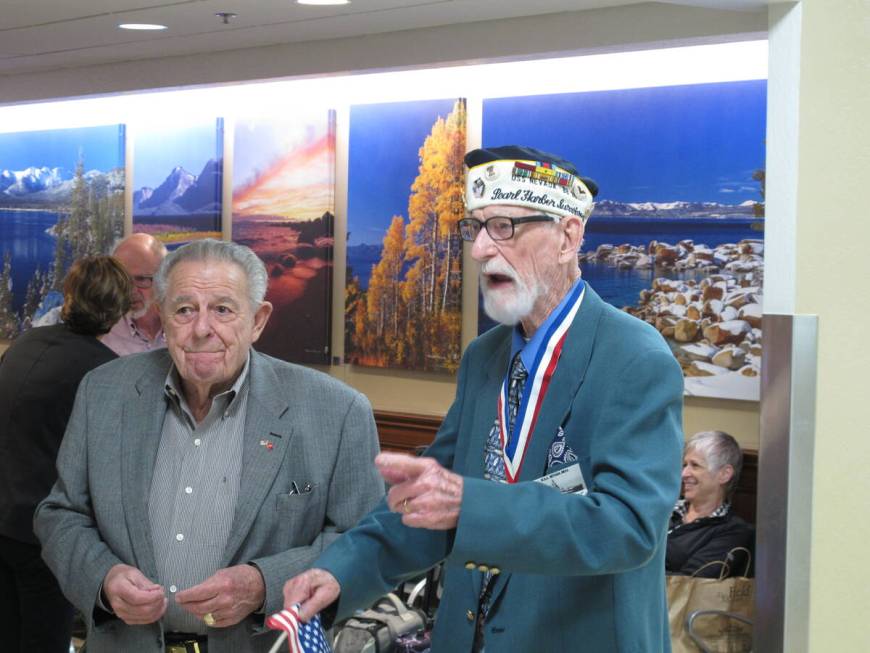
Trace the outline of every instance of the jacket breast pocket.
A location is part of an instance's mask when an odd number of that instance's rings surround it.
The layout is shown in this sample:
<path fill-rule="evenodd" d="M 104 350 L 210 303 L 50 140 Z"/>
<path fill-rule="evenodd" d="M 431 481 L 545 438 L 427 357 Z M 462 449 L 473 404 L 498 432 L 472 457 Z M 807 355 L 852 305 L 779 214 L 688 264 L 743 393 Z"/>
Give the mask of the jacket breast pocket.
<path fill-rule="evenodd" d="M 301 493 L 289 493 L 279 494 L 275 496 L 278 530 L 290 537 L 290 546 L 297 546 L 300 542 L 307 545 L 320 532 L 323 521 L 323 507 L 317 490 Z"/>
<path fill-rule="evenodd" d="M 301 493 L 296 492 L 292 493 L 275 494 L 276 508 L 279 516 L 291 516 L 305 509 L 311 501 L 312 497 L 314 496 L 314 492 Z"/>

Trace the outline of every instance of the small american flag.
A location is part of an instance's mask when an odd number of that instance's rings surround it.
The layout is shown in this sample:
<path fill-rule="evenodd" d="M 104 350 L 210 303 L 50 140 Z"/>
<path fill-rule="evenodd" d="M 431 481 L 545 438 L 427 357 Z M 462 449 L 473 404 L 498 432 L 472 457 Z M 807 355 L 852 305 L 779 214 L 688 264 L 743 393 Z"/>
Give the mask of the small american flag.
<path fill-rule="evenodd" d="M 277 653 L 283 640 L 287 638 L 289 653 L 333 653 L 327 640 L 320 621 L 319 615 L 315 615 L 308 623 L 301 623 L 298 614 L 299 604 L 295 604 L 289 610 L 285 609 L 268 617 L 264 623 L 271 629 L 284 631 L 269 653 Z"/>

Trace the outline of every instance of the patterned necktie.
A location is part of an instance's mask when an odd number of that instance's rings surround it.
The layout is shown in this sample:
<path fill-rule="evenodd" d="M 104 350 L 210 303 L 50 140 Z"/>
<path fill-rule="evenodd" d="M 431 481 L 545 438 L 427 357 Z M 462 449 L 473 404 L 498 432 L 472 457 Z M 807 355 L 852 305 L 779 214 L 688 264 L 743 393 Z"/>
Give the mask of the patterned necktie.
<path fill-rule="evenodd" d="M 508 392 L 508 438 L 512 438 L 512 433 L 521 400 L 523 390 L 528 373 L 518 352 L 511 363 Z M 495 420 L 488 437 L 484 452 L 485 478 L 497 481 L 504 481 L 505 477 L 503 453 L 500 441 L 498 419 Z"/>
<path fill-rule="evenodd" d="M 509 442 L 513 440 L 513 434 L 516 418 L 520 405 L 522 394 L 528 374 L 521 357 L 521 352 L 517 352 L 515 356 L 511 367 L 508 394 L 509 413 L 508 432 Z"/>

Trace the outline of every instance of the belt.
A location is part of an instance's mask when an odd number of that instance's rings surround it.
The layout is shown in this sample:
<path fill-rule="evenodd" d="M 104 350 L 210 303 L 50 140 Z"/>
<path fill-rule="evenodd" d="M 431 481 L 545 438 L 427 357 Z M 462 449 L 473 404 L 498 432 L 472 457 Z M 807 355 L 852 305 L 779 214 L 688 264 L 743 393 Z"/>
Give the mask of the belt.
<path fill-rule="evenodd" d="M 190 633 L 165 633 L 164 637 L 165 643 L 165 653 L 208 653 L 208 637 L 205 635 L 201 635 Z"/>

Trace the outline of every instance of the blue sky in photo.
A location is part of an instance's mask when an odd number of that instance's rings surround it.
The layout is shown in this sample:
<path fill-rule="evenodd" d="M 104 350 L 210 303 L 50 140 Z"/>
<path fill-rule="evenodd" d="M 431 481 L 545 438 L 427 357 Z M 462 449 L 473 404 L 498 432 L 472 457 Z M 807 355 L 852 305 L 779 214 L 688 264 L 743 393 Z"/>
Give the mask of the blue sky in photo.
<path fill-rule="evenodd" d="M 751 179 L 752 172 L 765 166 L 766 80 L 536 96 L 484 100 L 482 144 L 489 147 L 510 144 L 530 146 L 559 155 L 575 164 L 581 175 L 593 178 L 600 186 L 599 198 L 626 202 L 711 201 L 735 205 L 747 200 L 760 201 L 759 184 Z"/>
<path fill-rule="evenodd" d="M 454 106 L 455 99 L 436 100 L 352 106 L 350 112 L 348 186 L 348 246 L 363 244 L 381 244 L 385 233 L 394 215 L 402 215 L 407 220 L 407 208 L 411 185 L 418 172 L 418 152 L 439 116 L 446 118 Z"/>
<path fill-rule="evenodd" d="M 123 126 L 118 125 L 0 134 L 0 170 L 4 169 L 18 171 L 31 167 L 59 167 L 74 172 L 80 153 L 83 159 L 85 170 L 99 170 L 104 172 L 124 165 L 124 151 Z"/>
<path fill-rule="evenodd" d="M 155 188 L 161 184 L 176 166 L 181 166 L 190 173 L 199 176 L 208 160 L 222 157 L 222 120 L 212 118 L 196 123 L 184 124 L 179 126 L 139 127 L 135 130 L 133 177 L 133 189 L 137 190 L 146 186 Z"/>

